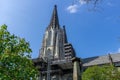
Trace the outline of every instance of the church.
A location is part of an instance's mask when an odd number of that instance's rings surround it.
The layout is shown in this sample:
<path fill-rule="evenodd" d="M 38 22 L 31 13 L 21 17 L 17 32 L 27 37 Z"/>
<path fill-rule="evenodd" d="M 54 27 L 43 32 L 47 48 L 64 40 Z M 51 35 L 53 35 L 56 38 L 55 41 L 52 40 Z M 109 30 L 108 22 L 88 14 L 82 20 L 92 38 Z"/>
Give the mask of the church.
<path fill-rule="evenodd" d="M 34 59 L 33 60 L 34 64 L 37 68 L 39 71 L 39 80 L 81 80 L 81 75 L 82 73 L 87 67 L 95 65 L 113 64 L 114 66 L 119 67 L 120 65 L 120 53 L 113 54 L 109 54 L 104 56 L 98 56 L 86 58 L 82 59 L 77 57 L 76 54 L 76 53 L 72 45 L 67 39 L 66 29 L 64 25 L 62 28 L 59 24 L 59 20 L 57 11 L 57 7 L 55 4 L 53 11 L 51 19 L 49 24 L 45 31 L 45 35 L 44 33 L 42 44 L 38 58 Z"/>

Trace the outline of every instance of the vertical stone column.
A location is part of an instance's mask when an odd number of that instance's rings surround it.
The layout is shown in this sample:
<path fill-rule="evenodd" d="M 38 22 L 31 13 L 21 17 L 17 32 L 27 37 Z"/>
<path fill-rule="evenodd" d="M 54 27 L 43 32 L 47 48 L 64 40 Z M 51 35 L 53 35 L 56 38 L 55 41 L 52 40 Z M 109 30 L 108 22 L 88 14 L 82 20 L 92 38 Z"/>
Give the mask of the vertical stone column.
<path fill-rule="evenodd" d="M 73 59 L 72 57 L 73 67 L 73 80 L 81 80 L 80 69 L 80 58 L 74 57 Z"/>
<path fill-rule="evenodd" d="M 37 80 L 42 80 L 42 74 L 43 73 L 39 72 L 39 79 Z"/>

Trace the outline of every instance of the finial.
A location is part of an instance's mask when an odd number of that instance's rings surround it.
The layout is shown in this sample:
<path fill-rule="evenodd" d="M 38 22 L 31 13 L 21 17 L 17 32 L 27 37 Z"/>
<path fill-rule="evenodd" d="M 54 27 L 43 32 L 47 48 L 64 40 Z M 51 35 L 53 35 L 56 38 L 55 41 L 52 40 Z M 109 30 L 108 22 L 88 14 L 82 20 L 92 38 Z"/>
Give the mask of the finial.
<path fill-rule="evenodd" d="M 57 5 L 55 3 L 54 7 L 57 8 Z"/>
<path fill-rule="evenodd" d="M 65 25 L 63 25 L 63 29 L 65 29 Z"/>

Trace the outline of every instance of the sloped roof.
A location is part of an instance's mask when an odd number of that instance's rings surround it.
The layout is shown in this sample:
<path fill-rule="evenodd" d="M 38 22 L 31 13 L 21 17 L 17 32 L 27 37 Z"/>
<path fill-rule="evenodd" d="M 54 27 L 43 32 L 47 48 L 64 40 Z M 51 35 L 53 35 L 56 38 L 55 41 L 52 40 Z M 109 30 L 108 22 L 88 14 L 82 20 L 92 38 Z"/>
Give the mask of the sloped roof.
<path fill-rule="evenodd" d="M 111 55 L 113 62 L 120 62 L 120 53 L 116 53 L 118 54 L 111 54 Z"/>
<path fill-rule="evenodd" d="M 97 56 L 88 58 L 82 59 L 83 67 L 85 67 L 95 65 L 100 65 L 104 64 L 111 63 L 111 61 L 109 55 L 104 55 L 106 56 Z M 117 54 L 110 54 L 111 58 L 112 58 L 112 62 L 120 62 L 120 53 L 115 53 Z"/>

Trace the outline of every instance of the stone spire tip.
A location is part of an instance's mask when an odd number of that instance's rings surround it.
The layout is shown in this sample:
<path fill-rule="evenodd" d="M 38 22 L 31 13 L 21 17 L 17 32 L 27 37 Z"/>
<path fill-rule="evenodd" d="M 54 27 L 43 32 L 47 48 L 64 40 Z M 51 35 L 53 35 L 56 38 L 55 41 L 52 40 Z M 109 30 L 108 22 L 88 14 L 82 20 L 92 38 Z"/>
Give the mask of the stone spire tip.
<path fill-rule="evenodd" d="M 54 8 L 57 8 L 57 5 L 55 3 Z"/>
<path fill-rule="evenodd" d="M 54 5 L 53 13 L 51 19 L 49 27 L 49 28 L 53 27 L 51 28 L 59 28 L 59 23 L 57 10 L 57 5 Z"/>

